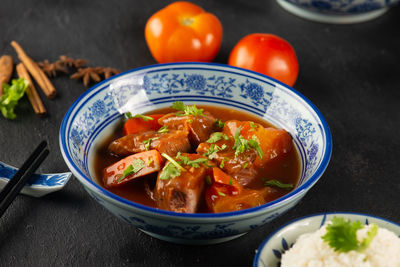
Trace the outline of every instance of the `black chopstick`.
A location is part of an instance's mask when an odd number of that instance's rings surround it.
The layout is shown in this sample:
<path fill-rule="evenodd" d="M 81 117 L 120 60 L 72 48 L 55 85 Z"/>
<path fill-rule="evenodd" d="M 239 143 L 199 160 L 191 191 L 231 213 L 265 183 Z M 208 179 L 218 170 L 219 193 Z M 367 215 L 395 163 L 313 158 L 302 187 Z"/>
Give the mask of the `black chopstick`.
<path fill-rule="evenodd" d="M 0 218 L 12 202 L 22 189 L 25 184 L 31 176 L 36 170 L 47 156 L 49 154 L 49 150 L 45 149 L 47 145 L 47 141 L 42 141 L 34 151 L 8 183 L 0 193 Z"/>

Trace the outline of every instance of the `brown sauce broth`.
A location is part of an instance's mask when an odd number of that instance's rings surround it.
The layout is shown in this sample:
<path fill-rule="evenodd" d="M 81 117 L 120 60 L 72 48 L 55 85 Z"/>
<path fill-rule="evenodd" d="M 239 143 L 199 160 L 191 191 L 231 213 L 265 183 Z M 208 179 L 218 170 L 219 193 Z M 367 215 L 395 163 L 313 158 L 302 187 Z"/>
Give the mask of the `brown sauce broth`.
<path fill-rule="evenodd" d="M 108 146 L 113 140 L 122 137 L 122 123 L 121 126 L 110 136 L 103 141 L 95 153 L 94 163 L 95 177 L 99 185 L 111 192 L 121 197 L 137 203 L 156 208 L 156 203 L 146 192 L 146 184 L 154 185 L 157 177 L 157 173 L 136 179 L 126 184 L 113 188 L 105 188 L 103 180 L 103 170 L 124 157 L 118 157 L 109 153 Z M 260 169 L 258 177 L 246 188 L 257 189 L 262 188 L 265 180 L 270 180 L 275 179 L 285 183 L 296 185 L 299 179 L 300 173 L 300 159 L 297 150 L 293 143 L 293 148 L 290 152 L 267 163 L 264 167 Z M 228 120 L 252 121 L 267 127 L 274 127 L 273 125 L 262 119 L 252 114 L 223 107 L 199 105 L 197 106 L 209 112 L 214 116 L 224 122 Z M 270 197 L 270 201 L 274 200 L 290 192 L 287 190 L 276 188 L 277 190 Z M 170 108 L 161 108 L 146 114 L 157 114 L 175 112 Z M 209 212 L 204 203 L 200 203 L 199 208 L 199 213 Z"/>

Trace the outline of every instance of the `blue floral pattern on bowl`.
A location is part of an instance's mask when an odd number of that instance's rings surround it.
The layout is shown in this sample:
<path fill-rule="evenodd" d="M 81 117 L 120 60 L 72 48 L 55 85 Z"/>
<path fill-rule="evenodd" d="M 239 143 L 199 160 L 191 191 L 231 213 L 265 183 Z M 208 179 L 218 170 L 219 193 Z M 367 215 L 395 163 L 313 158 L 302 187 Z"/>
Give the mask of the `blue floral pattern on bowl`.
<path fill-rule="evenodd" d="M 65 116 L 60 130 L 60 145 L 65 160 L 72 171 L 92 197 L 121 219 L 156 237 L 175 242 L 188 243 L 213 243 L 234 238 L 279 216 L 295 205 L 306 192 L 320 177 L 328 164 L 331 152 L 331 136 L 328 126 L 317 109 L 299 93 L 272 79 L 253 72 L 218 64 L 188 63 L 179 63 L 150 66 L 122 74 L 97 85 L 89 90 L 74 103 Z M 182 214 L 155 209 L 125 200 L 98 186 L 96 180 L 92 178 L 91 163 L 97 142 L 113 131 L 120 121 L 124 112 L 142 113 L 158 108 L 166 107 L 179 100 L 189 104 L 217 105 L 249 112 L 264 118 L 273 124 L 290 132 L 301 157 L 302 169 L 298 188 L 284 197 L 285 205 L 281 205 L 278 200 L 259 207 L 237 212 L 222 214 Z M 238 220 L 231 218 L 253 213 L 248 220 Z"/>
<path fill-rule="evenodd" d="M 380 227 L 386 228 L 400 236 L 400 225 L 382 218 L 371 215 L 359 213 L 341 212 L 331 212 L 329 213 L 315 214 L 295 220 L 283 226 L 270 235 L 267 239 L 264 240 L 257 250 L 253 263 L 253 267 L 267 267 L 272 266 L 281 267 L 281 258 L 283 254 L 293 246 L 299 236 L 302 234 L 314 232 L 320 228 L 335 216 L 342 217 L 355 221 L 359 221 L 367 225 L 370 223 L 375 223 Z"/>
<path fill-rule="evenodd" d="M 61 190 L 65 186 L 72 174 L 73 173 L 68 172 L 63 173 L 45 174 L 33 174 L 25 186 L 22 190 L 21 193 L 32 196 L 39 197 L 55 191 Z M 4 163 L 0 161 L 0 189 L 2 189 L 14 175 L 19 169 Z"/>

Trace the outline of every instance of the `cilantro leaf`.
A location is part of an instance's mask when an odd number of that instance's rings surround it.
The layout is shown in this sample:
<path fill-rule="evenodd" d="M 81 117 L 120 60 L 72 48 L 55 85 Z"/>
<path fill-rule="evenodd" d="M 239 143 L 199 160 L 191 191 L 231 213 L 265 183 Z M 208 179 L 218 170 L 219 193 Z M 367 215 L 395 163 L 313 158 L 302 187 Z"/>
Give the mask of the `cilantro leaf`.
<path fill-rule="evenodd" d="M 186 156 L 183 156 L 179 154 L 178 156 L 177 154 L 177 158 L 181 159 L 181 164 L 182 164 L 194 167 L 195 168 L 199 168 L 200 166 L 200 164 L 204 164 L 208 161 L 207 160 L 206 158 L 199 158 L 192 160 L 188 159 L 190 158 Z"/>
<path fill-rule="evenodd" d="M 262 158 L 264 155 L 264 154 L 261 148 L 258 140 L 256 136 L 254 135 L 253 134 L 252 139 L 248 140 L 248 143 L 250 147 L 254 148 L 257 152 L 258 156 L 262 159 Z"/>
<path fill-rule="evenodd" d="M 261 148 L 258 140 L 256 136 L 254 134 L 250 140 L 245 139 L 240 133 L 243 126 L 239 126 L 236 131 L 235 133 L 234 140 L 234 146 L 231 148 L 235 150 L 235 157 L 244 152 L 249 150 L 250 148 L 254 148 L 261 159 L 264 155 L 264 154 Z"/>
<path fill-rule="evenodd" d="M 357 238 L 357 231 L 363 228 L 363 225 L 358 221 L 352 222 L 341 217 L 335 217 L 331 221 L 331 223 L 326 226 L 327 233 L 321 238 L 328 243 L 330 247 L 336 251 L 341 252 L 347 252 L 353 250 L 361 252 L 367 248 L 377 233 L 378 226 L 372 225 L 370 230 L 368 233 L 366 238 L 360 243 Z"/>
<path fill-rule="evenodd" d="M 184 104 L 184 103 L 180 101 L 177 101 L 173 103 L 171 107 L 174 109 L 178 110 L 183 112 L 183 114 L 176 114 L 179 115 L 191 115 L 196 116 L 200 115 L 203 116 L 203 109 L 198 109 L 194 103 L 193 106 L 190 106 Z"/>
<path fill-rule="evenodd" d="M 133 116 L 133 118 L 139 118 L 144 120 L 145 121 L 154 120 L 154 118 L 152 118 L 152 117 L 140 114 L 135 114 L 137 115 Z"/>
<path fill-rule="evenodd" d="M 164 167 L 160 174 L 159 179 L 163 180 L 167 180 L 172 178 L 177 177 L 181 175 L 181 170 L 176 167 L 175 165 L 170 162 L 168 162 Z"/>
<path fill-rule="evenodd" d="M 373 239 L 376 235 L 378 231 L 378 226 L 376 224 L 372 224 L 370 230 L 369 232 L 368 230 L 367 236 L 361 243 L 358 249 L 358 251 L 364 251 L 369 246 Z"/>
<path fill-rule="evenodd" d="M 161 127 L 158 131 L 158 133 L 168 133 L 169 131 L 167 126 L 165 125 Z"/>
<path fill-rule="evenodd" d="M 204 153 L 203 152 L 203 156 L 209 156 L 207 157 L 211 160 L 216 157 L 216 153 L 217 153 L 226 149 L 228 145 L 224 144 L 220 147 L 219 146 L 215 144 L 211 144 L 209 149 Z"/>
<path fill-rule="evenodd" d="M 225 134 L 221 132 L 215 132 L 215 134 L 214 132 L 206 142 L 209 143 L 214 143 L 222 139 L 227 140 L 229 140 L 229 137 Z"/>
<path fill-rule="evenodd" d="M 159 139 L 159 137 L 152 137 L 154 138 L 150 138 L 148 139 L 143 141 L 143 144 L 145 145 L 145 149 L 147 152 L 150 148 L 151 142 L 155 140 Z"/>
<path fill-rule="evenodd" d="M 11 85 L 4 83 L 3 86 L 3 94 L 0 98 L 0 110 L 3 116 L 8 119 L 14 119 L 16 118 L 16 114 L 14 113 L 14 109 L 17 104 L 19 99 L 22 98 L 29 84 L 24 78 L 19 78 L 21 79 L 13 79 L 11 83 Z"/>
<path fill-rule="evenodd" d="M 137 158 L 133 160 L 131 165 L 130 165 L 123 171 L 123 175 L 119 178 L 117 182 L 121 182 L 123 179 L 132 174 L 134 174 L 136 173 L 145 167 L 145 163 L 142 159 L 138 158 Z"/>
<path fill-rule="evenodd" d="M 291 190 L 294 186 L 293 184 L 289 184 L 281 183 L 280 181 L 276 180 L 269 180 L 264 183 L 265 186 L 273 186 L 284 189 L 289 190 Z"/>
<path fill-rule="evenodd" d="M 128 119 L 133 118 L 132 113 L 130 112 L 126 112 L 124 115 L 126 119 Z"/>
<path fill-rule="evenodd" d="M 226 124 L 219 119 L 216 119 L 214 123 L 216 126 L 220 128 L 224 128 L 225 125 Z"/>
<path fill-rule="evenodd" d="M 175 160 L 170 156 L 168 154 L 164 153 L 160 154 L 175 166 L 175 167 L 183 171 L 186 171 L 186 169 L 185 169 Z"/>

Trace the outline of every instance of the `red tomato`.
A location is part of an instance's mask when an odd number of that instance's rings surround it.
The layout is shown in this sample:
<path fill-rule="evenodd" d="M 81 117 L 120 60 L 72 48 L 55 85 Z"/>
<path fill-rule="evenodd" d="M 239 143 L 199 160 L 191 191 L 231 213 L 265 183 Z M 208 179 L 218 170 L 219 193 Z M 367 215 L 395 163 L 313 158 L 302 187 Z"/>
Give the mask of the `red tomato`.
<path fill-rule="evenodd" d="M 151 53 L 157 62 L 161 63 L 181 61 L 200 61 L 205 62 L 212 61 L 217 54 L 220 47 L 222 36 L 222 26 L 217 17 L 210 13 L 205 12 L 202 8 L 194 4 L 187 2 L 180 1 L 171 4 L 152 15 L 147 22 L 145 29 L 145 35 L 146 41 Z"/>
<path fill-rule="evenodd" d="M 290 86 L 293 86 L 297 78 L 299 69 L 298 62 L 295 51 L 289 43 L 283 39 L 275 35 L 259 33 L 255 33 L 246 36 L 238 42 L 231 52 L 229 59 L 228 64 L 234 66 L 249 69 L 272 77 Z"/>

